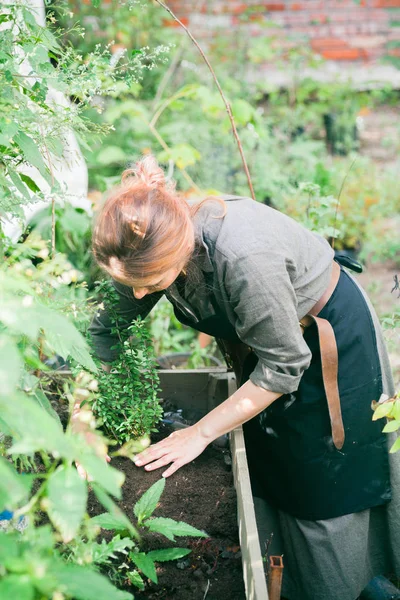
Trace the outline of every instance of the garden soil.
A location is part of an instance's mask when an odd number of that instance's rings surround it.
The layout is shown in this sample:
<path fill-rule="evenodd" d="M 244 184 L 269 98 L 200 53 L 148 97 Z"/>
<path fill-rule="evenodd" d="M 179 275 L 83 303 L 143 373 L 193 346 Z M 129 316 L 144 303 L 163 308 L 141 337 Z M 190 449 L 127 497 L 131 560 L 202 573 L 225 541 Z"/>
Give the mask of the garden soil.
<path fill-rule="evenodd" d="M 174 546 L 190 548 L 193 552 L 180 561 L 161 563 L 157 566 L 158 586 L 147 580 L 145 591 L 139 591 L 135 588 L 126 588 L 134 594 L 136 600 L 226 600 L 245 600 L 241 556 L 238 537 L 236 496 L 228 451 L 210 446 L 194 461 L 183 467 L 166 481 L 165 489 L 154 515 L 183 521 L 208 533 L 208 538 L 176 538 L 175 544 L 157 534 L 144 534 L 144 550 L 152 550 Z M 155 472 L 147 472 L 137 467 L 128 459 L 112 459 L 112 466 L 124 472 L 126 477 L 123 489 L 123 498 L 119 505 L 130 517 L 134 504 L 147 489 L 161 477 L 162 468 Z M 92 496 L 88 506 L 91 516 L 104 511 Z M 172 431 L 162 424 L 159 433 L 153 437 L 154 442 L 168 435 Z"/>

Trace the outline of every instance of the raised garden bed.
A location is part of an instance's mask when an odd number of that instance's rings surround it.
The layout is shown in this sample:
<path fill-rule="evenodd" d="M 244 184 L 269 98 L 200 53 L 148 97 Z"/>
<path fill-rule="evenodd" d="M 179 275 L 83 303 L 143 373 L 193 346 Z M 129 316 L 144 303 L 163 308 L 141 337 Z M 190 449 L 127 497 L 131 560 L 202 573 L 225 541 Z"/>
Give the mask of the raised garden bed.
<path fill-rule="evenodd" d="M 230 435 L 230 450 L 213 446 L 208 447 L 196 460 L 183 467 L 169 479 L 159 505 L 154 514 L 185 522 L 208 533 L 209 539 L 180 539 L 177 545 L 192 548 L 192 553 L 185 559 L 177 562 L 163 563 L 157 570 L 159 582 L 157 586 L 149 582 L 144 592 L 134 589 L 135 599 L 162 600 L 220 600 L 225 597 L 231 600 L 268 600 L 265 566 L 261 553 L 252 497 L 242 428 L 238 427 Z M 161 398 L 183 410 L 183 416 L 192 421 L 198 419 L 232 394 L 236 387 L 235 376 L 222 368 L 190 370 L 160 370 Z M 136 501 L 161 475 L 162 470 L 150 472 L 137 468 L 129 459 L 113 458 L 112 465 L 126 474 L 120 506 L 128 516 Z M 152 534 L 151 538 L 145 538 L 145 542 L 153 549 L 172 546 L 166 539 Z M 88 506 L 92 516 L 105 511 L 92 496 Z M 153 436 L 154 442 L 170 434 L 169 426 L 161 425 L 159 433 Z"/>
<path fill-rule="evenodd" d="M 136 599 L 161 600 L 202 600 L 207 592 L 207 600 L 220 600 L 225 597 L 234 600 L 242 600 L 246 598 L 243 579 L 241 555 L 238 536 L 236 495 L 233 483 L 232 470 L 225 462 L 224 457 L 229 451 L 209 447 L 197 459 L 180 470 L 168 480 L 159 505 L 154 514 L 185 522 L 209 533 L 209 539 L 180 538 L 173 544 L 161 536 L 154 534 L 145 538 L 145 545 L 149 544 L 148 550 L 170 547 L 174 545 L 191 548 L 193 552 L 184 560 L 162 563 L 157 569 L 159 584 L 155 585 L 149 581 L 144 591 L 132 590 Z M 123 489 L 123 499 L 119 504 L 128 516 L 132 513 L 132 507 L 138 499 L 161 475 L 161 470 L 156 472 L 147 472 L 134 466 L 128 459 L 117 458 L 112 461 L 112 465 L 125 473 L 126 479 Z M 93 498 L 90 507 L 90 514 L 96 514 L 104 511 Z M 154 437 L 155 442 L 172 432 L 168 427 L 162 426 L 158 435 Z"/>
<path fill-rule="evenodd" d="M 245 585 L 245 597 L 249 600 L 268 600 L 268 595 L 265 574 L 265 567 L 261 554 L 260 545 L 256 523 L 244 442 L 242 427 L 238 427 L 230 435 L 230 444 L 234 481 L 237 499 L 237 519 L 243 569 L 243 578 Z M 181 408 L 191 417 L 200 417 L 232 394 L 236 388 L 236 383 L 234 375 L 221 368 L 184 371 L 165 370 L 160 372 L 160 378 L 163 397 Z M 231 597 L 226 592 L 223 597 Z"/>

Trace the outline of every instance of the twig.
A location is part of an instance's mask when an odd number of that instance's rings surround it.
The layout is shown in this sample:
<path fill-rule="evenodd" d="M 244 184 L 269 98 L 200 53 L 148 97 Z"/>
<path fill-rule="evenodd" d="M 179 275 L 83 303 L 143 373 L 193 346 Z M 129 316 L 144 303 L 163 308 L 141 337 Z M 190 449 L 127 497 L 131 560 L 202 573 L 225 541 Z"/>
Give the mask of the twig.
<path fill-rule="evenodd" d="M 199 44 L 188 29 L 178 18 L 171 9 L 160 0 L 155 0 L 161 7 L 169 13 L 172 17 L 185 31 L 199 51 L 210 71 L 216 84 L 226 108 L 231 124 L 233 133 L 238 145 L 239 150 L 246 175 L 252 198 L 255 200 L 255 195 L 249 171 L 235 123 L 230 105 L 223 92 L 217 77 L 208 59 Z"/>
<path fill-rule="evenodd" d="M 173 58 L 169 67 L 165 73 L 158 87 L 153 103 L 152 104 L 154 110 L 161 99 L 164 92 L 178 65 L 181 59 L 183 51 L 185 46 L 183 37 L 181 43 L 178 49 Z"/>
<path fill-rule="evenodd" d="M 208 593 L 210 585 L 210 580 L 208 580 L 207 585 L 204 596 L 203 595 L 203 600 L 205 600 L 206 597 Z"/>
<path fill-rule="evenodd" d="M 150 125 L 154 127 L 161 115 L 171 103 L 173 103 L 176 99 L 191 95 L 193 90 L 188 89 L 180 90 L 170 97 L 163 101 L 163 102 L 160 106 L 156 111 L 150 121 Z"/>
<path fill-rule="evenodd" d="M 183 97 L 190 94 L 190 91 L 186 90 L 187 91 L 180 91 L 164 101 L 155 113 L 152 118 L 148 125 L 151 131 L 158 141 L 163 148 L 168 152 L 170 152 L 170 149 L 155 127 L 156 124 L 161 115 L 168 106 L 174 101 L 178 98 Z M 182 174 L 189 184 L 195 189 L 198 194 L 201 194 L 201 190 L 195 183 L 185 169 L 183 167 L 179 169 L 181 170 Z"/>
<path fill-rule="evenodd" d="M 334 249 L 335 241 L 335 235 L 337 219 L 338 212 L 340 204 L 340 200 L 342 192 L 343 192 L 344 186 L 348 176 L 352 169 L 357 159 L 356 157 L 353 161 L 342 182 L 338 197 L 338 200 L 335 213 L 335 216 L 333 228 L 332 245 L 332 249 Z"/>
<path fill-rule="evenodd" d="M 156 138 L 162 147 L 168 152 L 170 152 L 170 148 L 154 126 L 150 123 L 149 122 L 149 126 L 150 130 Z M 187 172 L 183 167 L 181 170 L 182 174 L 188 183 L 195 189 L 198 194 L 202 194 L 200 189 Z"/>
<path fill-rule="evenodd" d="M 53 259 L 56 251 L 55 244 L 55 226 L 56 222 L 55 211 L 55 200 L 54 193 L 52 193 L 51 204 L 52 208 L 51 219 L 51 255 Z M 44 146 L 46 153 L 51 179 L 51 186 L 53 191 L 55 180 L 50 155 L 45 139 L 42 129 L 40 129 L 42 136 Z"/>

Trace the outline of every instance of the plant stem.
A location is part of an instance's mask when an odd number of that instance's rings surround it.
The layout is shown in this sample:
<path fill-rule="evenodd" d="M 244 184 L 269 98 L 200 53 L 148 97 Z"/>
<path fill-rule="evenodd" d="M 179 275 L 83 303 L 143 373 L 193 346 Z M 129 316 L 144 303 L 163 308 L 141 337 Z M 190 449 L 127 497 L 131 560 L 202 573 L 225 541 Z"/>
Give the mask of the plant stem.
<path fill-rule="evenodd" d="M 337 217 L 340 204 L 340 200 L 344 187 L 346 181 L 357 159 L 355 157 L 342 182 L 340 190 L 338 196 L 338 201 L 336 206 L 335 215 L 334 221 L 333 232 L 335 234 L 336 229 Z M 335 236 L 334 234 L 332 237 L 332 249 L 334 249 L 335 241 Z"/>
<path fill-rule="evenodd" d="M 160 0 L 155 0 L 161 7 L 169 13 L 172 17 L 185 31 L 199 51 L 201 55 L 208 67 L 212 75 L 224 103 L 231 123 L 233 133 L 237 142 L 243 165 L 246 175 L 252 198 L 255 200 L 255 195 L 249 171 L 235 123 L 230 105 L 225 96 L 218 79 L 207 57 L 199 44 L 188 29 L 178 18 L 171 9 Z"/>
<path fill-rule="evenodd" d="M 56 221 L 55 212 L 55 200 L 54 193 L 52 193 L 51 204 L 52 208 L 51 229 L 51 255 L 54 259 L 56 249 L 55 244 L 55 225 Z M 45 137 L 42 130 L 41 130 L 43 142 L 46 153 L 49 168 L 51 177 L 51 186 L 53 191 L 55 180 L 50 155 L 45 139 Z"/>
<path fill-rule="evenodd" d="M 175 72 L 180 61 L 182 57 L 185 45 L 184 42 L 184 38 L 183 37 L 178 49 L 173 58 L 169 67 L 165 73 L 159 85 L 154 99 L 152 105 L 154 111 L 161 100 L 164 92 L 170 80 Z"/>
<path fill-rule="evenodd" d="M 21 516 L 23 516 L 30 512 L 36 503 L 40 498 L 41 495 L 47 484 L 47 476 L 46 479 L 39 488 L 35 494 L 34 494 L 26 505 L 15 511 L 14 510 L 13 518 L 17 518 Z"/>

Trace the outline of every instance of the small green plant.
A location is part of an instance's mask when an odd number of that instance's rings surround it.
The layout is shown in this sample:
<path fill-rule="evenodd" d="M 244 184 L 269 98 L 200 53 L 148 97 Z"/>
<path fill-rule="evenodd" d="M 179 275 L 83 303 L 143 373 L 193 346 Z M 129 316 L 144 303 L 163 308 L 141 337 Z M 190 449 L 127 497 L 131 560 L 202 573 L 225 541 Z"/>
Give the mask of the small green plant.
<path fill-rule="evenodd" d="M 153 349 L 150 335 L 144 322 L 140 318 L 128 326 L 117 314 L 115 307 L 118 297 L 117 293 L 109 281 L 102 281 L 98 286 L 98 292 L 103 296 L 103 302 L 114 326 L 112 332 L 118 337 L 118 358 L 110 364 L 111 370 L 107 374 L 99 368 L 99 394 L 93 406 L 94 412 L 101 422 L 107 434 L 119 443 L 124 443 L 134 439 L 145 438 L 145 443 L 150 444 L 149 435 L 152 431 L 156 431 L 155 426 L 162 416 L 162 409 L 158 401 L 159 383 Z"/>
<path fill-rule="evenodd" d="M 145 584 L 142 575 L 148 578 L 157 585 L 156 563 L 180 559 L 192 552 L 188 548 L 173 547 L 145 552 L 142 551 L 139 543 L 126 544 L 127 538 L 119 538 L 127 533 L 126 522 L 117 520 L 111 513 L 104 513 L 91 519 L 91 523 L 103 529 L 119 533 L 107 545 L 103 539 L 101 544 L 90 545 L 89 549 L 92 554 L 93 562 L 97 564 L 109 564 L 109 558 L 116 551 L 124 551 L 129 546 L 130 551 L 126 560 L 108 573 L 111 579 L 120 581 L 125 579 L 143 591 Z M 195 528 L 184 522 L 179 522 L 169 518 L 151 516 L 158 504 L 165 487 L 166 481 L 163 477 L 146 491 L 135 505 L 133 510 L 136 520 L 135 527 L 137 531 L 146 531 L 160 534 L 173 542 L 176 537 L 208 537 L 206 533 Z M 132 566 L 137 568 L 132 570 Z"/>
<path fill-rule="evenodd" d="M 344 238 L 345 226 L 340 208 L 339 202 L 335 197 L 322 195 L 320 186 L 310 182 L 300 184 L 294 201 L 287 202 L 287 209 L 285 212 L 300 222 L 311 231 L 315 231 L 326 238 L 336 238 L 340 241 Z"/>

